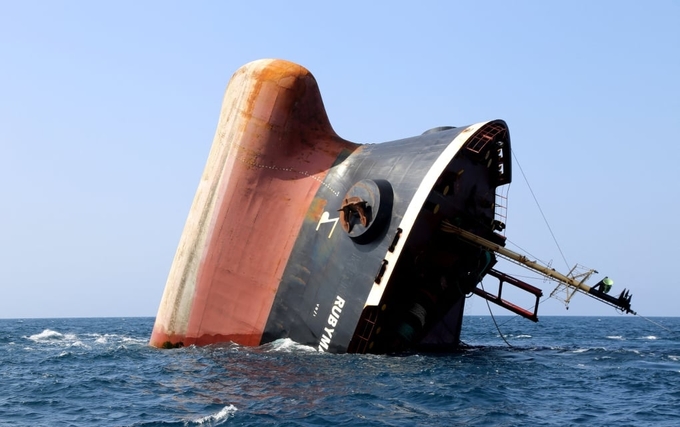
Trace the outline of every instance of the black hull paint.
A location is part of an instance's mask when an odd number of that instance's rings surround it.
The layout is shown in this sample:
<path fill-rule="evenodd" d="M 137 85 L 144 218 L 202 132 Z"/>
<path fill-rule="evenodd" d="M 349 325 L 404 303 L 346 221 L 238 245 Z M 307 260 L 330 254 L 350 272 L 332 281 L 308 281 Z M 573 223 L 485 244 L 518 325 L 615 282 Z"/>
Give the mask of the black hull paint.
<path fill-rule="evenodd" d="M 350 155 L 341 155 L 327 176 L 307 213 L 279 287 L 263 335 L 262 344 L 284 337 L 329 352 L 386 353 L 414 349 L 455 349 L 459 343 L 465 297 L 495 262 L 495 256 L 439 232 L 440 222 L 445 219 L 456 221 L 477 234 L 502 242 L 502 238 L 493 232 L 498 226 L 494 214 L 496 186 L 510 182 L 509 146 L 509 135 L 504 122 L 495 120 L 475 130 L 467 127 L 449 128 L 398 141 L 364 146 Z M 342 229 L 339 219 L 341 207 L 348 196 L 367 192 L 357 188 L 357 183 L 378 182 L 379 208 L 374 206 L 368 227 L 355 223 L 349 233 Z M 433 181 L 431 170 L 435 164 L 443 161 L 445 168 Z M 410 210 L 418 213 L 415 221 L 405 218 Z M 463 140 L 462 148 L 453 150 L 450 146 Z M 371 291 L 381 298 L 368 302 Z M 412 206 L 424 196 L 424 203 Z"/>

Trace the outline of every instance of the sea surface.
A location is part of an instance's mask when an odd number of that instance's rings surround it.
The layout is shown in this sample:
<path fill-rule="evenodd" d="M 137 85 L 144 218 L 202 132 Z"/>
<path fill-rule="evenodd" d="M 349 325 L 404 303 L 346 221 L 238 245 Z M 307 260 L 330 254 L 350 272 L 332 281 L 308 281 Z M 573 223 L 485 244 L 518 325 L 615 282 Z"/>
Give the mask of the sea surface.
<path fill-rule="evenodd" d="M 515 317 L 465 316 L 463 338 L 470 348 L 450 354 L 354 355 L 331 355 L 285 340 L 255 348 L 227 345 L 160 350 L 147 345 L 154 318 L 33 319 L 0 320 L 0 426 L 300 426 L 333 425 L 362 426 L 638 426 L 680 426 L 680 318 L 600 317 L 543 317 L 537 324 Z"/>

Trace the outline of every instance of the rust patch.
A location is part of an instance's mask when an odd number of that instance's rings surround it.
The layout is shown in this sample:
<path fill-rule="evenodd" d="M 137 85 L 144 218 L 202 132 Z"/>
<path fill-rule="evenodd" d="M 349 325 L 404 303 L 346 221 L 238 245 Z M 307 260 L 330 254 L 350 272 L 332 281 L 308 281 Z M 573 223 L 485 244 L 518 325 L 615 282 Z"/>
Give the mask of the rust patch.
<path fill-rule="evenodd" d="M 341 207 L 338 211 L 340 212 L 340 222 L 344 231 L 350 233 L 352 226 L 352 221 L 353 217 L 358 216 L 361 224 L 365 227 L 368 225 L 368 219 L 366 213 L 367 202 L 356 196 L 352 196 L 344 199 Z"/>
<path fill-rule="evenodd" d="M 324 211 L 327 204 L 327 200 L 319 198 L 314 198 L 311 203 L 306 215 L 306 219 L 313 222 L 317 222 L 321 217 Z"/>

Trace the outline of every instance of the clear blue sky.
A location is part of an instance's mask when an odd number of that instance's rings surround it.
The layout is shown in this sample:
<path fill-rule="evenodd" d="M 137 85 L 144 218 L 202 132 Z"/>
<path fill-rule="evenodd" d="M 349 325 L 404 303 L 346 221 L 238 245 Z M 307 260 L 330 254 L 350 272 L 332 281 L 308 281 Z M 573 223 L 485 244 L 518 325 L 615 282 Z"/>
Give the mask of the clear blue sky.
<path fill-rule="evenodd" d="M 569 263 L 582 263 L 616 279 L 614 293 L 625 287 L 632 289 L 634 306 L 642 315 L 680 315 L 679 263 L 680 163 L 680 2 L 658 1 L 480 2 L 335 2 L 333 7 L 317 2 L 102 2 L 0 1 L 0 317 L 155 316 L 183 226 L 213 138 L 224 89 L 234 70 L 251 60 L 274 57 L 294 61 L 308 68 L 318 80 L 330 120 L 339 135 L 356 142 L 382 142 L 418 134 L 437 125 L 465 125 L 500 117 L 509 123 L 515 153 Z M 516 165 L 509 197 L 508 239 L 560 270 L 568 270 Z M 614 310 L 577 295 L 567 313 L 560 302 L 547 300 L 539 314 L 616 315 Z M 467 313 L 487 314 L 484 300 L 472 298 Z M 554 286 L 537 281 L 548 294 Z"/>

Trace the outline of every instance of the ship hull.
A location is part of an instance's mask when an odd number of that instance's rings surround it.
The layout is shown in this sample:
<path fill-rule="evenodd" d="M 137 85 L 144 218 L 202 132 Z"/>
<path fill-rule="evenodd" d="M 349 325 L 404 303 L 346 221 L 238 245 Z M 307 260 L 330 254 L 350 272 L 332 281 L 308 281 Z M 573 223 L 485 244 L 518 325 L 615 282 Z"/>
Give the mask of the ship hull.
<path fill-rule="evenodd" d="M 457 241 L 440 232 L 441 220 L 453 220 L 478 234 L 502 243 L 495 213 L 495 188 L 510 181 L 509 136 L 505 122 L 495 121 L 456 128 L 444 128 L 415 137 L 378 144 L 356 144 L 338 137 L 329 124 L 314 77 L 306 69 L 286 61 L 264 60 L 246 65 L 235 74 L 227 89 L 215 139 L 170 271 L 150 342 L 159 348 L 229 342 L 255 346 L 284 337 L 329 352 L 390 352 L 411 349 L 453 349 L 458 345 L 465 297 L 496 261 L 493 254 Z"/>

